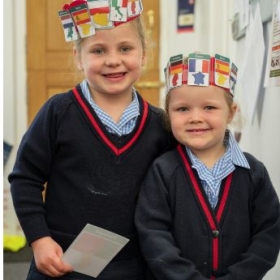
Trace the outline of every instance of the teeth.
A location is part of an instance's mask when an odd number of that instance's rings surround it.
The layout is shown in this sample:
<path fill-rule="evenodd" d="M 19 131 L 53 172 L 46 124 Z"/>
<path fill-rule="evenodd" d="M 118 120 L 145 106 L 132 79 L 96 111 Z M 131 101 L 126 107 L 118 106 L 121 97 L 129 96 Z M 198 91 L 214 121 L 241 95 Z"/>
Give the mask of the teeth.
<path fill-rule="evenodd" d="M 121 73 L 116 73 L 114 74 L 108 74 L 107 77 L 120 77 L 124 75 Z"/>

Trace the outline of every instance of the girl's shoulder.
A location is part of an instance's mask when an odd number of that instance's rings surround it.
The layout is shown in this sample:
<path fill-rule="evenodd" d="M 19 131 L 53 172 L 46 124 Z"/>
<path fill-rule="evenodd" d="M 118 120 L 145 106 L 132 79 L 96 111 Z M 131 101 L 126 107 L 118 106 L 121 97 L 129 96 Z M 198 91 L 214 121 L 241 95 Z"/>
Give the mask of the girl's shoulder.
<path fill-rule="evenodd" d="M 163 108 L 159 107 L 157 107 L 149 103 L 148 104 L 150 109 L 152 113 L 153 113 L 159 116 L 165 116 L 166 114 L 165 110 Z"/>
<path fill-rule="evenodd" d="M 68 90 L 70 91 L 57 93 L 53 95 L 47 100 L 46 105 L 53 106 L 62 106 L 63 104 L 66 105 L 73 102 L 74 95 L 72 90 Z"/>
<path fill-rule="evenodd" d="M 152 117 L 153 117 L 158 120 L 161 126 L 164 127 L 165 130 L 170 132 L 171 131 L 169 122 L 167 113 L 166 112 L 163 108 L 157 107 L 148 103 L 150 112 Z"/>
<path fill-rule="evenodd" d="M 57 93 L 51 96 L 40 109 L 39 113 L 46 113 L 46 111 L 57 114 L 62 114 L 74 103 L 75 99 L 74 95 L 72 90 L 70 90 L 66 92 Z"/>
<path fill-rule="evenodd" d="M 164 176 L 168 178 L 172 177 L 172 176 L 176 171 L 177 173 L 178 168 L 181 169 L 182 164 L 178 153 L 176 148 L 174 148 L 170 150 L 161 155 L 157 158 L 154 161 L 152 165 L 154 169 L 156 169 Z"/>
<path fill-rule="evenodd" d="M 55 119 L 58 123 L 59 122 L 63 119 L 64 115 L 69 111 L 69 108 L 71 108 L 75 98 L 73 93 L 71 89 L 67 92 L 57 93 L 50 97 L 43 105 L 39 110 L 34 119 L 32 122 L 33 124 L 44 122 L 53 122 Z"/>
<path fill-rule="evenodd" d="M 138 100 L 140 104 L 140 107 L 144 107 L 143 104 L 147 103 L 150 112 L 155 115 L 161 118 L 166 115 L 166 113 L 164 109 L 160 107 L 153 105 L 143 98 L 139 92 L 136 92 Z"/>
<path fill-rule="evenodd" d="M 263 168 L 265 168 L 263 163 L 259 160 L 253 155 L 247 152 L 243 152 L 243 153 L 245 156 L 250 166 L 250 168 L 251 172 L 256 173 L 256 172 L 260 172 Z"/>
<path fill-rule="evenodd" d="M 245 152 L 244 153 L 244 154 L 250 166 L 250 169 L 246 169 L 246 172 L 250 172 L 249 173 L 250 176 L 254 187 L 258 189 L 262 187 L 263 186 L 270 186 L 273 190 L 273 187 L 268 170 L 267 169 L 263 162 L 257 159 L 256 157 L 249 153 Z"/>

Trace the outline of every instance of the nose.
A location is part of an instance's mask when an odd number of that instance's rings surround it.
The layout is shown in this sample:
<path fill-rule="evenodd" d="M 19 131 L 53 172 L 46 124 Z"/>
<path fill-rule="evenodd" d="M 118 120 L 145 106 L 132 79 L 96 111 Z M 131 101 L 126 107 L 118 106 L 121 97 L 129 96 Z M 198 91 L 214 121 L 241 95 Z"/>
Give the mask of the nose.
<path fill-rule="evenodd" d="M 105 65 L 109 67 L 115 67 L 120 65 L 121 63 L 121 59 L 119 58 L 115 55 L 111 55 L 109 56 L 108 56 L 105 62 Z"/>
<path fill-rule="evenodd" d="M 202 117 L 200 112 L 199 109 L 192 109 L 189 116 L 189 122 L 194 123 L 202 122 Z"/>

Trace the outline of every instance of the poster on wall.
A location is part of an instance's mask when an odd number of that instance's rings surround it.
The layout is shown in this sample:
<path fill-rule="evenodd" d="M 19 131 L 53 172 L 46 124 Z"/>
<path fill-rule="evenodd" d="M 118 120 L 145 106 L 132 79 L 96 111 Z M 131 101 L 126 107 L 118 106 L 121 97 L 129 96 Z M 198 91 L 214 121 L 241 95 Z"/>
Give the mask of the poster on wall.
<path fill-rule="evenodd" d="M 195 0 L 178 0 L 177 20 L 177 32 L 181 33 L 182 32 L 190 32 L 194 31 L 194 14 Z"/>
<path fill-rule="evenodd" d="M 275 0 L 274 3 L 272 19 L 271 26 L 271 33 L 269 49 L 267 64 L 266 71 L 266 75 L 264 85 L 265 87 L 280 86 L 280 0 Z"/>
<path fill-rule="evenodd" d="M 261 15 L 260 6 L 259 1 L 256 5 L 255 12 L 251 9 L 249 14 L 250 22 L 246 30 L 245 42 L 243 50 L 244 52 L 244 59 L 240 69 L 239 79 L 242 90 L 244 101 L 245 107 L 247 108 L 248 118 L 252 124 L 253 123 L 257 105 L 258 98 L 259 96 L 264 57 L 265 55 L 265 45 L 263 33 L 263 25 Z"/>

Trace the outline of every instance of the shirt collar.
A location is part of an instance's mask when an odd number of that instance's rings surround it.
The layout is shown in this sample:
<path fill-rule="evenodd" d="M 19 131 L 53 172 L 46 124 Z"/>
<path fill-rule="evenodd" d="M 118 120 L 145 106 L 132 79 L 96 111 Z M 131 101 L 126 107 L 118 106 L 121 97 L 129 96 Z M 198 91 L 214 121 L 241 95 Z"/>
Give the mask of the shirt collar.
<path fill-rule="evenodd" d="M 233 164 L 244 168 L 250 169 L 250 166 L 244 154 L 239 146 L 232 133 L 228 130 L 227 129 L 226 134 L 225 141 L 228 141 L 228 146 L 230 151 L 231 149 L 232 160 Z"/>
<path fill-rule="evenodd" d="M 132 94 L 132 101 L 127 107 L 122 114 L 120 119 L 118 123 L 115 123 L 110 116 L 99 107 L 95 102 L 92 97 L 86 79 L 80 83 L 82 92 L 84 96 L 91 106 L 101 121 L 109 132 L 120 136 L 128 134 L 134 129 L 137 119 L 140 114 L 140 107 L 138 97 L 135 89 L 133 87 Z"/>
<path fill-rule="evenodd" d="M 129 105 L 125 110 L 120 120 L 120 123 L 127 122 L 128 120 L 137 116 L 140 114 L 139 101 L 136 92 L 135 88 L 133 87 L 132 93 L 132 97 L 133 97 L 132 101 Z M 99 116 L 102 115 L 106 114 L 107 115 L 95 102 L 92 97 L 86 80 L 83 80 L 80 84 L 82 91 L 83 94 L 90 104 L 94 109 Z M 124 118 L 125 120 L 125 121 L 123 120 Z"/>
<path fill-rule="evenodd" d="M 235 166 L 239 166 L 245 168 L 250 169 L 250 166 L 244 154 L 241 150 L 237 142 L 232 134 L 229 130 L 226 130 L 224 142 L 226 147 L 226 151 L 222 158 L 218 161 L 226 161 L 230 160 Z M 187 146 L 186 148 L 187 152 L 191 160 L 192 164 L 197 166 L 198 165 L 202 164 L 202 163 L 192 152 Z"/>

